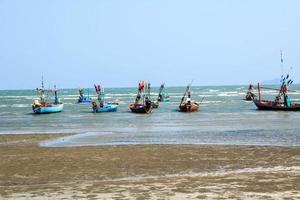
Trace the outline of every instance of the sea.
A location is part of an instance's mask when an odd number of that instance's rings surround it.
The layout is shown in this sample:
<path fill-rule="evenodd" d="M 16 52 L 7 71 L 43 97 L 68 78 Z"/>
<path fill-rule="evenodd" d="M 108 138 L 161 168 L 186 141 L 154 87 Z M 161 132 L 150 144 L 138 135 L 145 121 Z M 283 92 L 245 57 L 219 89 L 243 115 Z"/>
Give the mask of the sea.
<path fill-rule="evenodd" d="M 52 114 L 33 114 L 31 106 L 33 100 L 39 98 L 34 90 L 0 90 L 0 134 L 27 134 L 36 133 L 40 134 L 51 133 L 74 133 L 70 136 L 41 142 L 40 146 L 53 147 L 84 146 L 101 145 L 146 144 L 214 144 L 237 145 L 262 145 L 285 146 L 300 146 L 300 112 L 268 111 L 258 111 L 252 101 L 243 101 L 247 88 L 246 84 L 239 86 L 192 86 L 192 99 L 201 102 L 199 112 L 185 113 L 179 112 L 178 106 L 186 87 L 167 87 L 166 89 L 171 98 L 170 102 L 160 103 L 159 108 L 153 110 L 153 114 L 135 114 L 130 112 L 128 104 L 134 100 L 137 92 L 137 88 L 106 88 L 106 101 L 118 100 L 120 104 L 117 112 L 105 113 L 93 113 L 91 104 L 77 104 L 78 89 L 61 89 L 58 94 L 65 104 L 63 112 Z M 277 91 L 262 90 L 262 98 L 272 100 L 278 93 Z M 297 91 L 289 94 L 292 99 L 300 100 L 300 85 L 294 85 L 291 89 Z M 96 92 L 91 88 L 88 93 L 92 99 L 96 99 Z M 157 97 L 158 86 L 151 91 L 153 99 Z"/>

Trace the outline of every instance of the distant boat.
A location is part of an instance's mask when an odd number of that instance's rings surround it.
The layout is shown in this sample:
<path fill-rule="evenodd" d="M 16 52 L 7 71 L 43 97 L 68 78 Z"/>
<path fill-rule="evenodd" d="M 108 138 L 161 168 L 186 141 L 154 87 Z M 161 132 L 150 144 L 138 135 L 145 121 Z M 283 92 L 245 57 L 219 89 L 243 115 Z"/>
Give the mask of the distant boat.
<path fill-rule="evenodd" d="M 138 86 L 138 90 L 135 102 L 129 104 L 129 106 L 130 110 L 134 113 L 148 114 L 152 112 L 153 106 L 150 96 L 150 85 L 149 85 L 143 81 L 140 81 Z"/>
<path fill-rule="evenodd" d="M 155 109 L 159 107 L 159 101 L 157 100 L 152 100 L 151 97 L 150 92 L 151 88 L 150 87 L 150 83 L 148 83 L 147 92 L 148 92 L 148 96 L 150 99 L 152 104 L 152 108 Z"/>
<path fill-rule="evenodd" d="M 84 94 L 85 92 L 84 88 L 80 88 L 79 90 L 79 94 L 78 103 L 83 104 L 85 104 L 90 102 L 89 93 L 89 89 L 88 92 L 88 96 L 87 96 Z"/>
<path fill-rule="evenodd" d="M 158 96 L 157 101 L 162 102 L 169 102 L 170 100 L 170 96 L 166 93 L 165 84 L 164 82 L 163 85 L 162 83 L 159 89 L 159 93 Z"/>
<path fill-rule="evenodd" d="M 179 108 L 181 112 L 191 112 L 198 111 L 199 107 L 199 103 L 196 102 L 191 99 L 190 85 L 189 84 L 186 88 L 185 92 L 183 96 L 179 105 Z"/>
<path fill-rule="evenodd" d="M 42 86 L 41 88 L 37 88 L 36 90 L 40 97 L 40 100 L 34 100 L 32 107 L 34 113 L 39 114 L 55 113 L 60 112 L 63 110 L 64 106 L 63 102 L 60 101 L 57 94 L 58 91 L 55 85 L 54 89 L 45 89 L 43 79 L 42 80 Z M 54 102 L 52 102 L 46 101 L 46 97 L 47 99 L 50 95 L 50 93 L 54 93 Z"/>
<path fill-rule="evenodd" d="M 254 88 L 252 84 L 249 84 L 248 90 L 245 96 L 245 100 L 248 101 L 252 101 L 256 96 L 253 92 L 253 90 Z"/>
<path fill-rule="evenodd" d="M 259 83 L 257 88 L 258 90 L 258 99 L 254 99 L 253 101 L 259 110 L 264 110 L 283 111 L 300 111 L 300 102 L 291 100 L 289 96 L 287 94 L 288 91 L 294 92 L 296 91 L 288 90 L 288 86 L 290 86 L 293 82 L 290 78 L 288 73 L 286 76 L 281 75 L 281 84 L 280 89 L 269 88 L 265 87 L 261 87 Z M 266 100 L 262 100 L 261 97 L 261 89 L 266 89 L 279 91 L 278 95 L 274 98 L 276 99 L 272 101 Z M 282 53 L 281 56 L 281 64 L 283 65 Z"/>
<path fill-rule="evenodd" d="M 105 99 L 104 88 L 99 85 L 94 85 L 96 92 L 98 95 L 99 107 L 96 102 L 97 101 L 92 101 L 92 104 L 93 112 L 97 113 L 108 112 L 113 112 L 117 111 L 118 105 L 119 107 L 118 103 L 114 102 L 115 103 L 105 103 Z"/>

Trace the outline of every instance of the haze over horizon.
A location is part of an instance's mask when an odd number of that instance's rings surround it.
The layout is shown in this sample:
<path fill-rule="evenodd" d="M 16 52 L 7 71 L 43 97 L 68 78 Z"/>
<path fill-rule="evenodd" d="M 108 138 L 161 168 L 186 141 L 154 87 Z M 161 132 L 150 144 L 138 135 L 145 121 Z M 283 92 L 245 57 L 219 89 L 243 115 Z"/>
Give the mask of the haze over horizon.
<path fill-rule="evenodd" d="M 279 78 L 281 74 L 280 59 L 280 49 L 284 54 L 284 70 L 287 74 L 292 66 L 291 76 L 295 82 L 299 82 L 300 70 L 299 43 L 300 28 L 298 22 L 300 18 L 300 1 L 293 0 L 283 1 L 249 1 L 227 0 L 198 1 L 194 0 L 186 1 L 169 0 L 165 1 L 98 1 L 94 0 L 88 1 L 57 1 L 33 1 L 0 0 L 0 65 L 1 69 L 0 82 L 0 89 L 25 89 L 39 87 L 42 74 L 47 84 L 55 84 L 61 88 L 92 87 L 94 83 L 102 83 L 106 88 L 113 87 L 135 87 L 140 79 L 151 82 L 153 86 L 159 86 L 163 81 L 169 86 L 183 86 L 194 80 L 193 85 L 241 85 Z"/>

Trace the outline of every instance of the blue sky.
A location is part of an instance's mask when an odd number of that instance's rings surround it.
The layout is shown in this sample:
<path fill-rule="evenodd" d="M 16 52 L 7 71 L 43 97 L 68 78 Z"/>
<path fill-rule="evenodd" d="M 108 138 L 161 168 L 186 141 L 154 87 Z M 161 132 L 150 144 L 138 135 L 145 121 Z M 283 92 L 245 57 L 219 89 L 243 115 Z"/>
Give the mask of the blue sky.
<path fill-rule="evenodd" d="M 209 0 L 205 1 L 197 0 L 138 0 L 134 1 L 126 0 L 84 0 L 80 1 L 72 0 L 46 0 L 42 1 L 0 0 L 0 89 L 33 88 L 39 86 L 42 73 L 48 84 L 56 84 L 62 88 L 72 88 L 80 86 L 90 87 L 95 83 L 101 83 L 108 87 L 120 87 L 136 86 L 138 81 L 142 79 L 151 81 L 153 86 L 158 85 L 162 82 L 172 86 L 185 85 L 194 78 L 194 85 L 203 85 L 244 84 L 277 78 L 281 75 L 280 60 L 280 49 L 284 50 L 285 72 L 292 66 L 292 76 L 299 82 L 300 70 L 300 1 L 252 0 L 245 1 L 235 0 Z"/>

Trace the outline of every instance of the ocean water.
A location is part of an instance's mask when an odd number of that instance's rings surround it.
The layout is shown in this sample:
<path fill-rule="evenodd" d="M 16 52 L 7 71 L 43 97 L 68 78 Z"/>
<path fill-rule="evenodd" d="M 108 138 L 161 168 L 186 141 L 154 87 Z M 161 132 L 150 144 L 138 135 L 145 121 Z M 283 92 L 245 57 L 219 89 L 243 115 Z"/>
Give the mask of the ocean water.
<path fill-rule="evenodd" d="M 92 113 L 92 109 L 90 104 L 85 105 L 77 104 L 78 94 L 78 89 L 65 89 L 60 91 L 60 96 L 66 104 L 63 112 L 54 114 L 37 115 L 32 113 L 31 102 L 37 97 L 34 90 L 0 90 L 0 134 L 22 133 L 78 133 L 75 135 L 43 142 L 41 146 L 70 146 L 93 145 L 130 144 L 227 144 L 262 145 L 300 146 L 300 112 L 289 112 L 259 111 L 252 102 L 242 101 L 247 90 L 247 86 L 214 86 L 210 87 L 198 86 L 192 86 L 192 98 L 198 101 L 202 100 L 199 112 L 191 113 L 184 113 L 178 112 L 178 105 L 185 89 L 184 87 L 166 87 L 172 101 L 159 104 L 159 108 L 154 110 L 152 114 L 144 115 L 131 113 L 128 107 L 128 103 L 134 100 L 136 93 L 136 88 L 120 88 L 106 89 L 106 100 L 120 100 L 120 105 L 117 112 L 111 113 Z M 276 91 L 263 91 L 262 98 L 267 99 L 273 99 L 277 93 Z M 294 85 L 291 89 L 299 91 L 291 94 L 291 98 L 296 99 L 300 98 L 300 85 Z M 90 88 L 90 96 L 95 99 L 97 94 Z M 152 88 L 153 97 L 157 96 L 158 88 Z"/>

